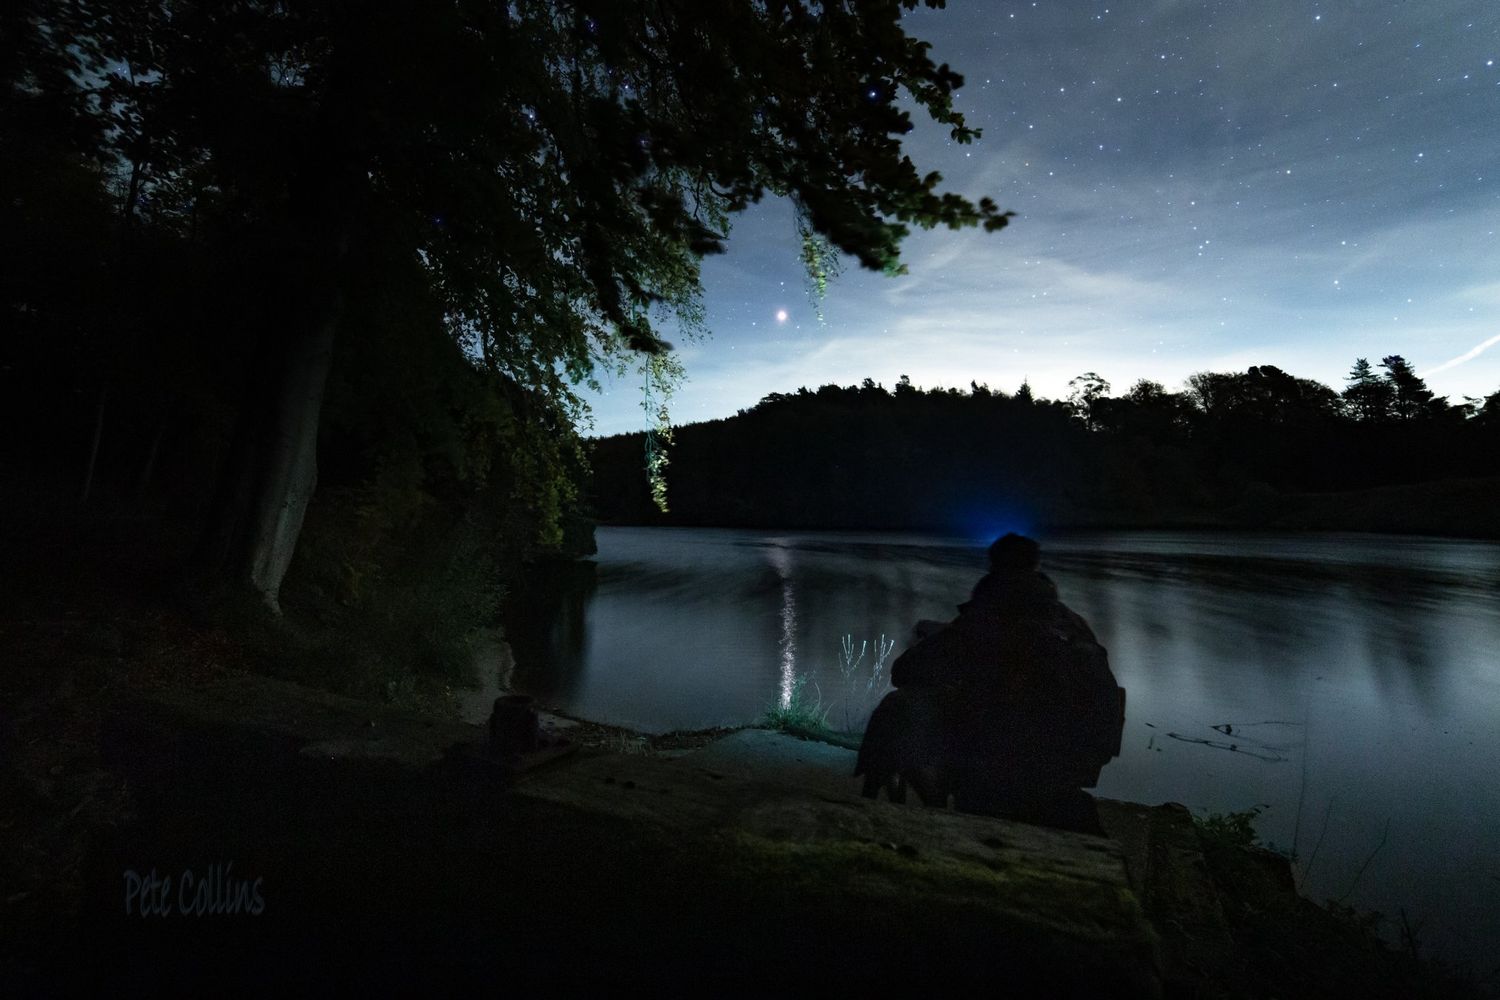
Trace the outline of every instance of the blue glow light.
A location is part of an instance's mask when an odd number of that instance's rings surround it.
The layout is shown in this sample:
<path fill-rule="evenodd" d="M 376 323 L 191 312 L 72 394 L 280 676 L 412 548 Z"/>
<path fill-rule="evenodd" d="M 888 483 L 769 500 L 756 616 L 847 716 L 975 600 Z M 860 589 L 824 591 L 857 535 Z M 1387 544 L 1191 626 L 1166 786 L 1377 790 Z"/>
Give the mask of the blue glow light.
<path fill-rule="evenodd" d="M 1010 532 L 1031 536 L 1035 528 L 1035 520 L 1031 513 L 1017 503 L 996 503 L 956 509 L 950 523 L 959 536 L 976 544 L 987 546 L 992 542 Z"/>

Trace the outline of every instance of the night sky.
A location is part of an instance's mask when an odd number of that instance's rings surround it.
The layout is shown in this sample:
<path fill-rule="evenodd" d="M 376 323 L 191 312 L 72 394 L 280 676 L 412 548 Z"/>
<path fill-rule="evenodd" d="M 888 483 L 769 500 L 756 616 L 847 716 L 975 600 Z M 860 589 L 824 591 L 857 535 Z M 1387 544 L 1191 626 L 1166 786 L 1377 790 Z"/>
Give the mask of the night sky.
<path fill-rule="evenodd" d="M 709 339 L 676 342 L 689 377 L 672 402 L 674 424 L 728 416 L 772 392 L 873 378 L 889 387 L 905 372 L 917 386 L 968 386 L 971 379 L 1011 393 L 1026 379 L 1039 397 L 1064 398 L 1070 377 L 1096 370 L 1120 393 L 1143 377 L 1176 389 L 1193 372 L 1271 364 L 1340 389 L 1355 358 L 1400 354 L 1454 403 L 1500 390 L 1500 6 L 1495 0 L 1319 3 L 1306 0 L 1101 2 L 950 0 L 947 11 L 914 11 L 907 28 L 967 78 L 956 104 L 984 137 L 963 147 L 920 116 L 905 145 L 920 171 L 941 170 L 945 189 L 992 197 L 1018 217 L 1002 232 L 918 230 L 904 247 L 911 274 L 893 279 L 862 271 L 851 258 L 827 293 L 820 322 L 809 298 L 789 204 L 770 200 L 736 219 L 728 253 L 704 263 Z M 640 377 L 606 381 L 604 395 L 587 394 L 600 435 L 643 428 Z"/>

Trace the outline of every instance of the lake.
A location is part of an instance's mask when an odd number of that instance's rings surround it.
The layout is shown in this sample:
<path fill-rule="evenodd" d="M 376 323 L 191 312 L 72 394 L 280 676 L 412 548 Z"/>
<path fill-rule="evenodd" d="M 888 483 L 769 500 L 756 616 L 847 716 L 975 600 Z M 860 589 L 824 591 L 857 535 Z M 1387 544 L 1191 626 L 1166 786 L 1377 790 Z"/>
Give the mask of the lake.
<path fill-rule="evenodd" d="M 1424 952 L 1483 965 L 1481 975 L 1500 962 L 1500 544 L 1446 539 L 1339 534 L 1124 531 L 1043 535 L 1043 566 L 1068 604 L 1092 624 L 1129 699 L 1122 755 L 1104 769 L 1096 795 L 1149 803 L 1179 801 L 1199 814 L 1268 806 L 1255 825 L 1263 840 L 1297 853 L 1304 894 L 1422 921 Z M 651 732 L 749 723 L 793 693 L 820 698 L 834 728 L 860 728 L 882 691 L 868 683 L 880 636 L 895 641 L 890 659 L 910 645 L 910 627 L 920 618 L 951 619 L 985 568 L 984 541 L 897 534 L 600 528 L 597 558 L 519 596 L 506 623 L 517 658 L 515 686 L 570 714 Z M 848 677 L 841 668 L 845 636 L 863 659 Z"/>

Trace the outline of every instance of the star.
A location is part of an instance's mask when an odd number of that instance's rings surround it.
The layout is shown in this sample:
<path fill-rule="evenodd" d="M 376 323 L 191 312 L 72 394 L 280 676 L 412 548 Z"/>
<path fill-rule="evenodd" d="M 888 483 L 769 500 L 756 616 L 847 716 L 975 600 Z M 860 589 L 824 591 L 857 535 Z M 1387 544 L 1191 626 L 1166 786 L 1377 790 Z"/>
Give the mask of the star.
<path fill-rule="evenodd" d="M 909 373 L 924 384 L 967 384 L 966 372 L 1004 381 L 1014 343 L 991 344 L 992 326 L 1050 367 L 1030 384 L 1042 395 L 1064 396 L 1083 331 L 1107 322 L 1122 381 L 1149 375 L 1171 387 L 1233 348 L 1273 363 L 1293 343 L 1308 359 L 1282 366 L 1339 390 L 1351 359 L 1370 352 L 1369 327 L 1400 330 L 1411 324 L 1415 303 L 1396 321 L 1378 293 L 1397 279 L 1413 281 L 1433 335 L 1471 343 L 1487 338 L 1467 289 L 1485 287 L 1500 260 L 1496 173 L 1486 168 L 1484 136 L 1474 131 L 1500 90 L 1500 50 L 1459 0 L 1387 5 L 1351 39 L 1326 38 L 1335 49 L 1282 47 L 1277 36 L 1340 24 L 1337 12 L 1322 0 L 1269 0 L 1257 5 L 1150 3 L 1151 16 L 1116 16 L 1101 3 L 1082 18 L 1066 4 L 965 4 L 912 19 L 913 31 L 943 60 L 984 88 L 980 103 L 971 82 L 962 103 L 983 138 L 966 145 L 921 122 L 902 141 L 919 171 L 937 170 L 955 190 L 992 196 L 1022 213 L 1014 227 L 994 236 L 914 230 L 903 249 L 913 260 L 937 264 L 892 279 L 851 266 L 827 288 L 827 307 L 837 309 L 840 351 L 828 350 L 832 329 L 799 330 L 791 309 L 802 281 L 781 279 L 799 259 L 792 206 L 776 200 L 744 214 L 728 257 L 704 260 L 705 304 L 711 326 L 724 330 L 694 369 L 712 376 L 740 337 L 764 337 L 769 324 L 788 353 L 808 359 L 807 381 L 856 384 L 875 360 L 898 350 L 889 322 L 926 367 Z M 1443 372 L 1442 392 L 1486 396 L 1496 389 L 1497 353 Z M 860 65 L 847 97 L 866 109 L 895 101 L 896 82 Z M 746 401 L 786 389 L 778 369 L 735 368 Z M 1186 352 L 1168 351 L 1147 334 L 1180 325 L 1222 337 Z M 1231 73 L 1230 51 L 1247 61 L 1275 59 L 1276 74 Z M 1338 303 L 1314 329 L 1295 317 L 1313 300 Z M 640 412 L 621 398 L 621 426 L 635 426 Z M 1449 37 L 1428 37 L 1434 23 L 1452 23 Z M 1154 288 L 1183 289 L 1181 296 L 1144 294 Z"/>

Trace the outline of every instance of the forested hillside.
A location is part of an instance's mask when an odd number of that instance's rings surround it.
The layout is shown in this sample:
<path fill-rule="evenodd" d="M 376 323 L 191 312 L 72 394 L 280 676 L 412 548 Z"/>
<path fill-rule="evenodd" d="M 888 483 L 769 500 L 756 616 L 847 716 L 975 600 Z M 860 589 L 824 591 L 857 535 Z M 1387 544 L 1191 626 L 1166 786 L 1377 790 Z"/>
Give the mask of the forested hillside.
<path fill-rule="evenodd" d="M 1342 392 L 1264 365 L 1239 373 L 1200 373 L 1177 393 L 1144 379 L 1119 396 L 1093 372 L 1077 378 L 1068 401 L 1036 400 L 1026 388 L 1011 396 L 974 383 L 969 389 L 918 389 L 904 379 L 891 391 L 867 379 L 862 385 L 774 394 L 732 418 L 675 428 L 670 456 L 668 514 L 655 509 L 640 469 L 641 435 L 621 435 L 593 441 L 594 505 L 606 523 L 853 528 L 917 527 L 968 532 L 1009 525 L 1264 523 L 1285 512 L 1281 497 L 1500 476 L 1500 393 L 1456 405 L 1434 397 L 1401 356 L 1391 355 L 1376 369 L 1361 358 Z"/>

